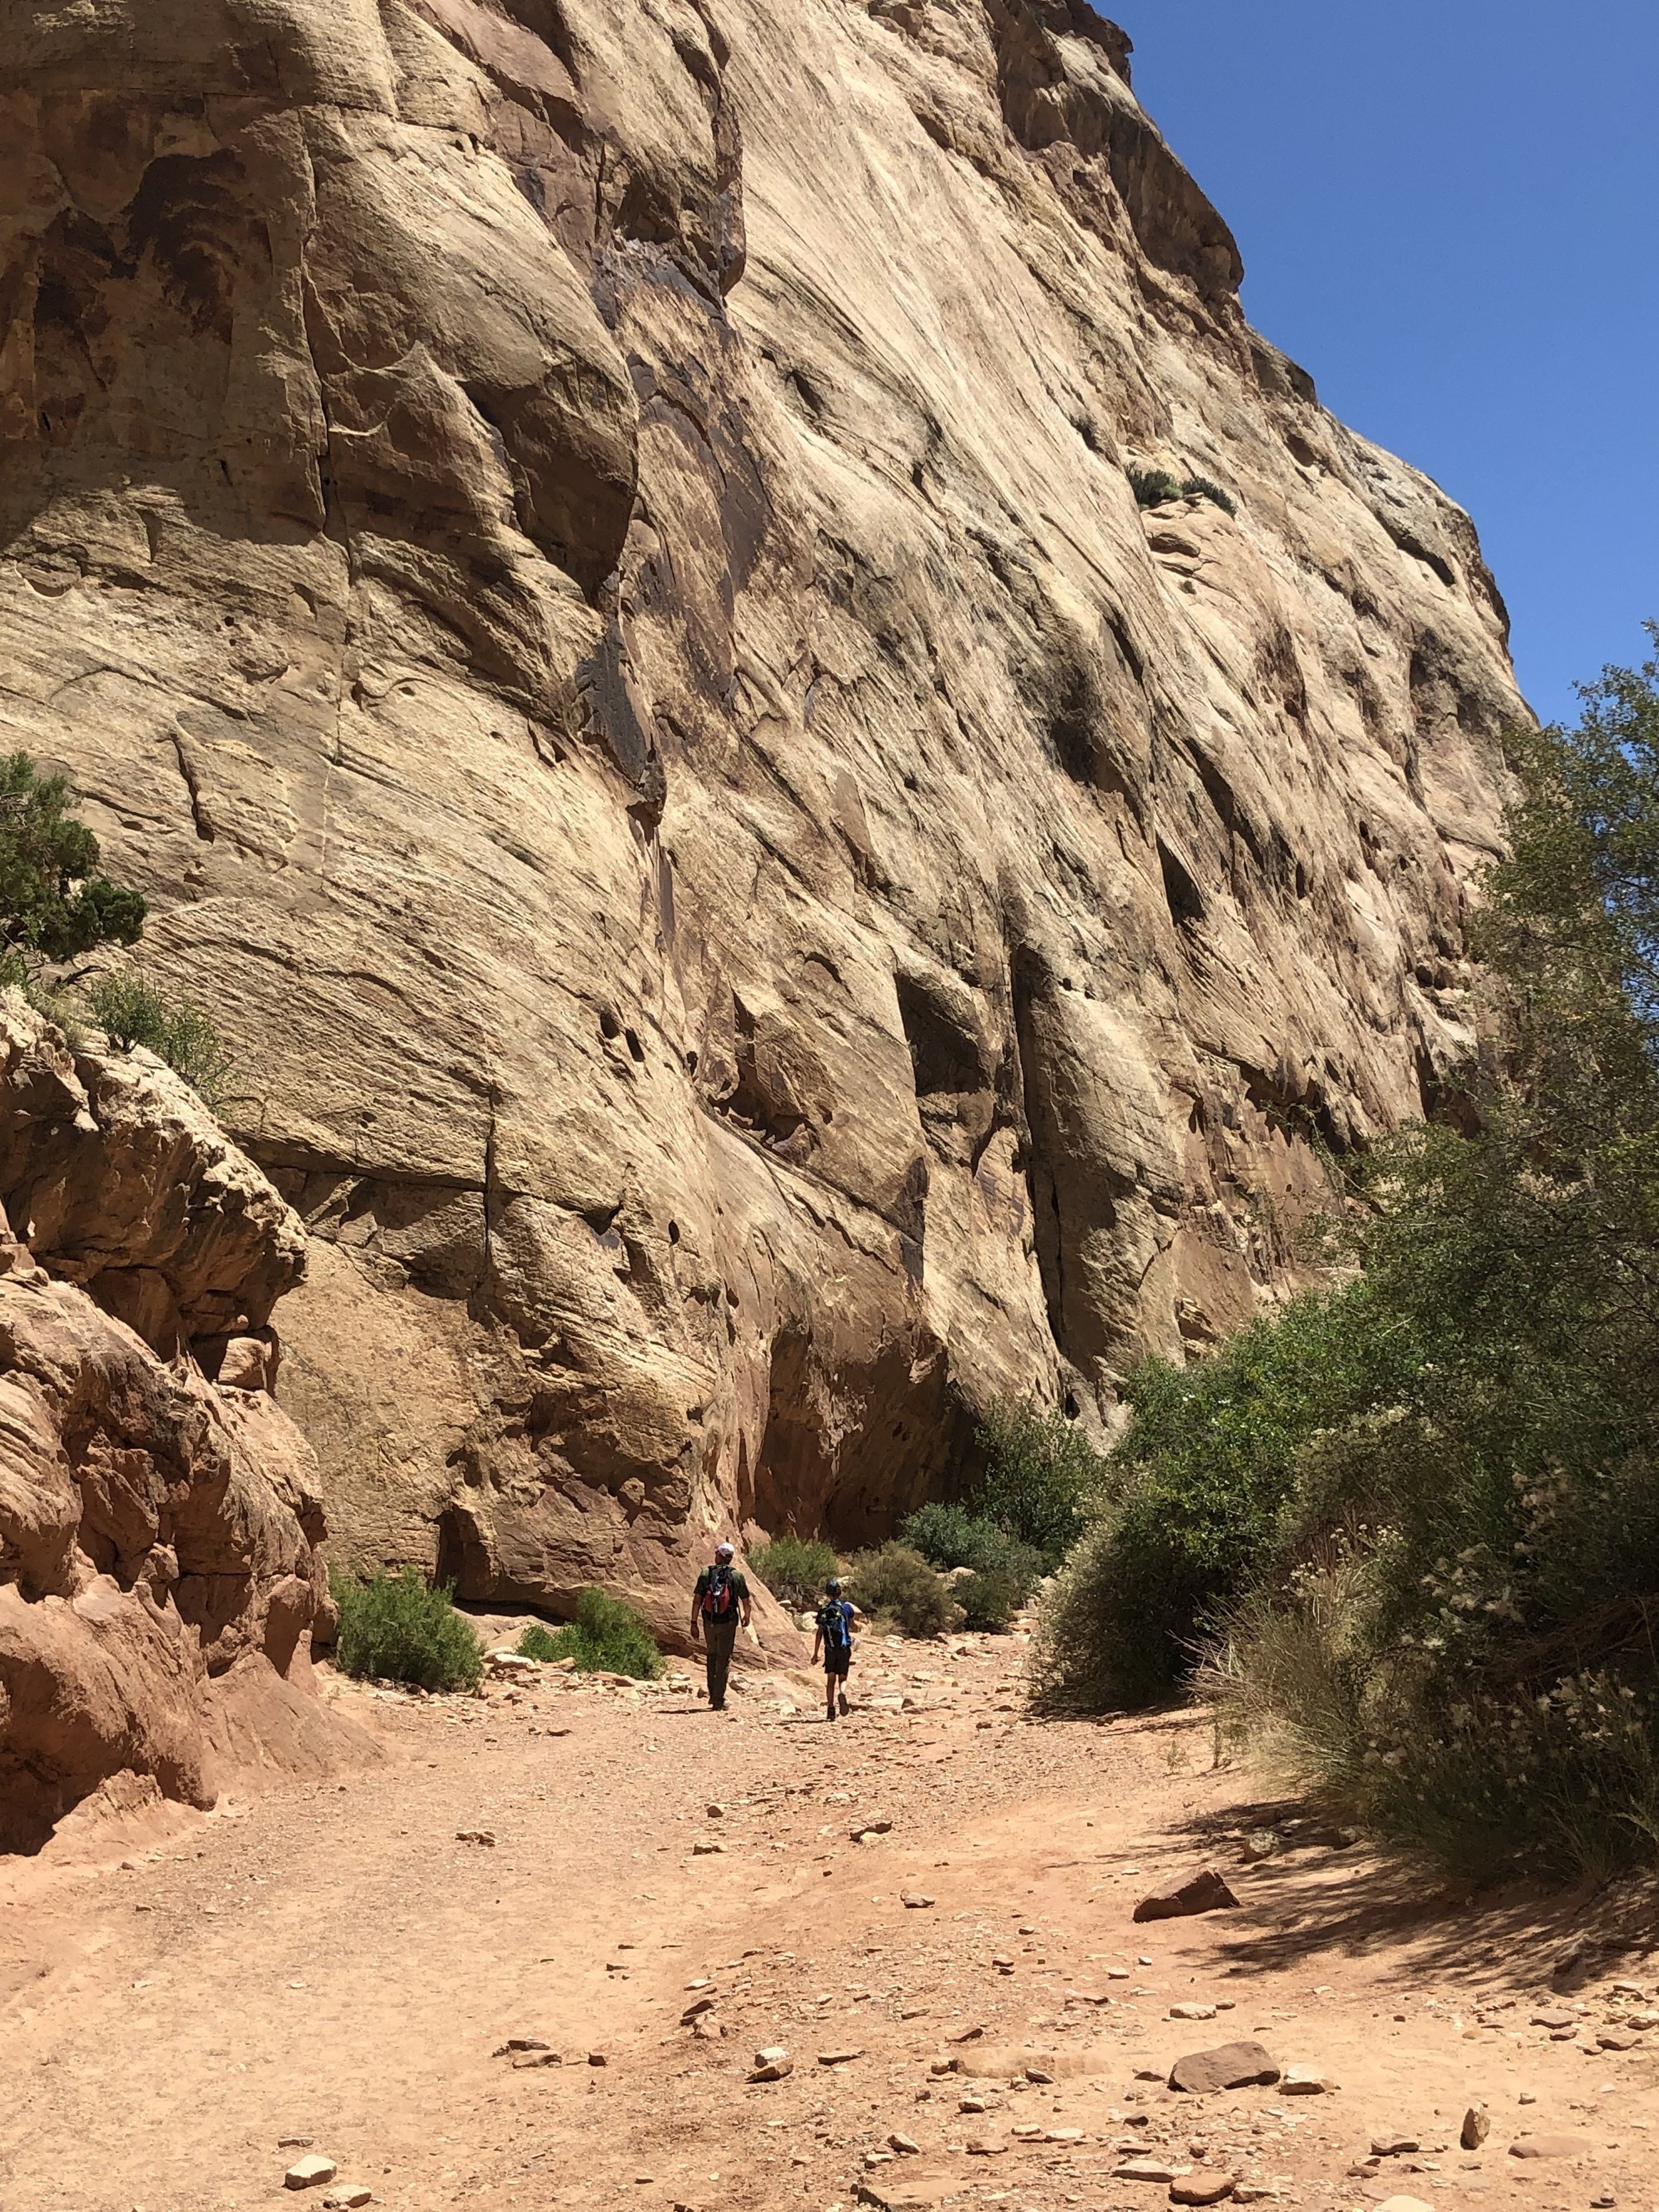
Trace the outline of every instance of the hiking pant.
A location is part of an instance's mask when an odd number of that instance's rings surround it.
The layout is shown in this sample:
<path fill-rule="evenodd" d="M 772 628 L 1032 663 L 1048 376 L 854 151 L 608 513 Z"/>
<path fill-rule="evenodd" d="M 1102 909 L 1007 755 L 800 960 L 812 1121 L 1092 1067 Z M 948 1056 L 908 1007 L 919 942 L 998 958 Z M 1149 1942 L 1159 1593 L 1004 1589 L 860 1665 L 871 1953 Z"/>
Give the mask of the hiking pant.
<path fill-rule="evenodd" d="M 726 1619 L 705 1618 L 701 1625 L 706 1651 L 708 1694 L 711 1708 L 719 1709 L 725 1704 L 729 1673 L 738 1623 L 736 1612 Z"/>

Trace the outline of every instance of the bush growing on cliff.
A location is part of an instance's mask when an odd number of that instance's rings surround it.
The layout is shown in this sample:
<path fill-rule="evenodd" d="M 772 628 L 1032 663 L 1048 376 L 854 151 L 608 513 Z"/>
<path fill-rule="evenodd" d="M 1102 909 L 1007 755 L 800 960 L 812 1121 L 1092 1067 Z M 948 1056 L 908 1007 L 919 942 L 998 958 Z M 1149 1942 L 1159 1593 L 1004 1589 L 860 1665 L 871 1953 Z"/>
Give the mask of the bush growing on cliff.
<path fill-rule="evenodd" d="M 1462 1075 L 1477 1134 L 1418 1126 L 1349 1165 L 1351 1205 L 1334 1243 L 1364 1273 L 1261 1323 L 1196 1370 L 1148 1370 L 1132 1384 L 1132 1425 L 1113 1457 L 1106 1504 L 1044 1614 L 1040 1680 L 1055 1702 L 1104 1703 L 1158 1694 L 1208 1615 L 1212 1624 L 1202 1683 L 1230 1725 L 1266 1741 L 1334 1807 L 1469 1875 L 1492 1875 L 1521 1862 L 1550 1873 L 1604 1872 L 1633 1858 L 1659 1859 L 1659 666 L 1607 672 L 1577 730 L 1517 735 L 1508 859 L 1490 871 L 1476 943 L 1492 969 L 1501 1047 Z"/>
<path fill-rule="evenodd" d="M 185 1080 L 210 1107 L 223 1097 L 234 1063 L 214 1023 L 188 1000 L 170 1001 L 140 976 L 128 970 L 100 975 L 88 984 L 82 995 L 88 1015 L 119 1049 L 131 1050 L 136 1044 L 154 1052 Z"/>
<path fill-rule="evenodd" d="M 611 1673 L 646 1680 L 658 1679 L 665 1668 L 661 1653 L 643 1619 L 624 1601 L 610 1598 L 597 1587 L 590 1586 L 580 1593 L 575 1620 L 550 1633 L 537 1623 L 525 1632 L 517 1648 L 522 1656 L 543 1661 L 574 1660 L 576 1671 Z"/>
<path fill-rule="evenodd" d="M 1237 515 L 1237 503 L 1231 495 L 1212 479 L 1200 474 L 1186 477 L 1181 487 L 1183 496 L 1205 499 L 1230 516 Z"/>
<path fill-rule="evenodd" d="M 15 966 L 6 981 L 20 981 L 23 971 L 35 973 L 38 962 L 62 963 L 109 943 L 131 945 L 141 936 L 146 917 L 146 902 L 137 892 L 115 884 L 100 869 L 100 850 L 94 834 L 67 810 L 74 795 L 64 776 L 41 776 L 31 756 L 21 750 L 0 760 L 0 942 Z"/>
<path fill-rule="evenodd" d="M 448 1690 L 474 1686 L 483 1676 L 483 1655 L 471 1624 L 455 1610 L 447 1590 L 429 1589 L 417 1571 L 406 1567 L 395 1573 L 380 1571 L 364 1581 L 335 1570 L 331 1574 L 331 1588 L 340 1613 L 335 1664 L 352 1676 L 405 1682 L 423 1688 Z"/>
<path fill-rule="evenodd" d="M 1139 507 L 1144 509 L 1181 500 L 1182 495 L 1182 484 L 1171 473 L 1164 470 L 1142 471 L 1130 468 L 1127 474 Z"/>
<path fill-rule="evenodd" d="M 901 1543 L 889 1542 L 878 1550 L 860 1555 L 853 1564 L 847 1595 L 868 1617 L 895 1620 L 906 1635 L 917 1638 L 936 1637 L 954 1622 L 956 1609 L 949 1586 L 919 1553 Z"/>
<path fill-rule="evenodd" d="M 787 1608 L 795 1612 L 811 1609 L 819 1601 L 825 1580 L 837 1573 L 838 1560 L 834 1547 L 823 1540 L 809 1540 L 786 1534 L 759 1545 L 747 1554 L 746 1568 Z"/>

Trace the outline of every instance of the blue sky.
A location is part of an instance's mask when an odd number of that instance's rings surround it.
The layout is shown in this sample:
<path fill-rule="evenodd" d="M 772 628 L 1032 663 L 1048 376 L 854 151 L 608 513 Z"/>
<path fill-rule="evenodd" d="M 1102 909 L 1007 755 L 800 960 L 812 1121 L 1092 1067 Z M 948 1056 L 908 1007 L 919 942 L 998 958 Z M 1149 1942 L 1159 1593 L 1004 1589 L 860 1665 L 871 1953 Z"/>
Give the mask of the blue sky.
<path fill-rule="evenodd" d="M 1546 720 L 1577 714 L 1573 683 L 1644 655 L 1641 622 L 1659 613 L 1659 7 L 1651 0 L 1103 0 L 1134 40 L 1136 92 L 1237 234 L 1248 268 L 1243 301 L 1254 323 L 1313 374 L 1327 406 L 1430 474 L 1473 514 L 1514 621 L 1513 648 L 1524 691 Z"/>

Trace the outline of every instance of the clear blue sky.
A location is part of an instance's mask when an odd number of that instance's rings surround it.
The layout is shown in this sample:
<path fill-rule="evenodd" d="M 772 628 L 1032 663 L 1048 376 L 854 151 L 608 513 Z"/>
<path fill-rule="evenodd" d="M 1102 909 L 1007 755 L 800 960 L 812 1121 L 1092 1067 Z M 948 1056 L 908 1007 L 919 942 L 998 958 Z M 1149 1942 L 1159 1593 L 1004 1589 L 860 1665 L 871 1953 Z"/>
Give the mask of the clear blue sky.
<path fill-rule="evenodd" d="M 1573 683 L 1645 654 L 1641 623 L 1659 612 L 1659 8 L 1650 0 L 1102 0 L 1133 40 L 1136 92 L 1237 234 L 1247 267 L 1244 301 L 1253 323 L 1315 375 L 1323 403 L 1355 427 L 1428 472 L 1473 514 L 1514 621 L 1513 647 L 1523 690 L 1545 720 L 1577 715 Z"/>

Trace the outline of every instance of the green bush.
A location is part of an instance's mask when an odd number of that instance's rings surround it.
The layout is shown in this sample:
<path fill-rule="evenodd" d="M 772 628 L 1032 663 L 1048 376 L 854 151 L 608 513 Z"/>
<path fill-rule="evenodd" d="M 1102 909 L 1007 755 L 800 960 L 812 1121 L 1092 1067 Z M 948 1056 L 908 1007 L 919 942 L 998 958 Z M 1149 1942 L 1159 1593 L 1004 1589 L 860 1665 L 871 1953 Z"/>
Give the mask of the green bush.
<path fill-rule="evenodd" d="M 953 1623 L 956 1610 L 949 1587 L 921 1554 L 902 1543 L 889 1542 L 878 1550 L 860 1555 L 853 1564 L 848 1591 L 854 1603 L 868 1616 L 894 1620 L 906 1635 L 917 1638 L 935 1637 Z"/>
<path fill-rule="evenodd" d="M 65 962 L 106 943 L 133 944 L 141 936 L 147 915 L 146 902 L 137 892 L 115 884 L 99 870 L 100 847 L 94 833 L 66 810 L 74 794 L 64 776 L 42 777 L 30 756 L 20 750 L 0 761 L 0 943 L 37 973 L 39 962 Z"/>
<path fill-rule="evenodd" d="M 796 1612 L 813 1607 L 818 1601 L 825 1581 L 837 1573 L 838 1561 L 834 1547 L 825 1541 L 804 1540 L 786 1534 L 757 1547 L 748 1553 L 745 1563 L 748 1569 L 782 1605 Z"/>
<path fill-rule="evenodd" d="M 930 1504 L 918 1510 L 900 1526 L 899 1536 L 937 1568 L 948 1571 L 963 1567 L 1007 1585 L 1012 1593 L 1010 1612 L 1024 1602 L 1046 1572 L 1047 1564 L 1042 1552 L 1012 1535 L 994 1521 L 959 1504 Z"/>
<path fill-rule="evenodd" d="M 963 1626 L 975 1631 L 1000 1632 L 1005 1628 L 1030 1594 L 1030 1587 L 1005 1569 L 993 1567 L 960 1577 L 952 1587 L 951 1594 L 963 1615 Z"/>
<path fill-rule="evenodd" d="M 1130 469 L 1127 473 L 1138 505 L 1144 509 L 1181 500 L 1183 495 L 1181 483 L 1168 470 L 1143 471 Z"/>
<path fill-rule="evenodd" d="M 995 1524 L 1018 1542 L 1039 1553 L 1047 1569 L 1057 1565 L 1076 1542 L 1083 1527 L 1085 1510 L 1105 1476 L 1106 1462 L 1079 1427 L 1058 1410 L 1044 1413 L 1032 1405 L 1006 1404 L 992 1407 L 982 1418 L 976 1437 L 985 1469 L 969 1501 L 975 1517 Z"/>
<path fill-rule="evenodd" d="M 575 1620 L 550 1633 L 536 1623 L 525 1632 L 517 1648 L 523 1656 L 544 1661 L 574 1659 L 577 1672 L 604 1672 L 649 1680 L 660 1676 L 664 1665 L 661 1653 L 644 1620 L 627 1603 L 610 1598 L 597 1587 L 588 1586 L 580 1594 Z"/>
<path fill-rule="evenodd" d="M 1359 1282 L 1333 1296 L 1310 1294 L 1242 1331 L 1207 1359 L 1184 1369 L 1151 1360 L 1122 1386 L 1132 1423 L 1108 1461 L 1087 1529 L 1044 1604 L 1032 1668 L 1038 1700 L 1054 1709 L 1100 1711 L 1141 1705 L 1168 1694 L 1193 1663 L 1196 1643 L 1216 1607 L 1246 1589 L 1273 1559 L 1306 1445 L 1321 1428 L 1342 1422 L 1389 1392 L 1417 1358 L 1408 1335 L 1373 1327 L 1368 1288 Z"/>
<path fill-rule="evenodd" d="M 1194 475 L 1186 478 L 1181 487 L 1183 496 L 1205 498 L 1230 516 L 1237 515 L 1237 504 L 1231 495 L 1212 479 L 1201 475 Z"/>
<path fill-rule="evenodd" d="M 153 1052 L 196 1089 L 207 1104 L 213 1105 L 222 1097 L 234 1064 L 214 1024 L 188 1000 L 169 1001 L 140 976 L 128 970 L 96 975 L 86 987 L 84 999 L 88 1013 L 114 1045 L 125 1052 L 139 1045 Z"/>
<path fill-rule="evenodd" d="M 353 1676 L 406 1682 L 431 1690 L 471 1687 L 482 1678 L 483 1656 L 471 1624 L 455 1610 L 447 1590 L 429 1589 L 414 1568 L 405 1568 L 396 1573 L 379 1571 L 364 1582 L 336 1571 L 331 1574 L 331 1589 L 341 1613 L 335 1663 Z"/>

